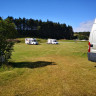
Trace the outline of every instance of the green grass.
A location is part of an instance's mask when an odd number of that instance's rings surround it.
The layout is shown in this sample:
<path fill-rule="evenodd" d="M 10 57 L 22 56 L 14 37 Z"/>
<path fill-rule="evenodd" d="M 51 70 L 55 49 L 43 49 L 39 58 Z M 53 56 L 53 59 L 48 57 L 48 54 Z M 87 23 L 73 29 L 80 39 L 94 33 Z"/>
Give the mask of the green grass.
<path fill-rule="evenodd" d="M 96 96 L 96 63 L 88 61 L 87 57 L 88 43 L 89 42 L 79 42 L 75 43 L 73 40 L 72 43 L 67 41 L 67 44 L 65 41 L 61 40 L 61 43 L 57 45 L 52 45 L 44 43 L 47 40 L 39 39 L 41 40 L 37 39 L 42 42 L 40 45 L 27 45 L 22 42 L 14 45 L 14 51 L 12 57 L 11 62 L 8 67 L 4 66 L 3 65 L 0 69 L 0 96 Z"/>

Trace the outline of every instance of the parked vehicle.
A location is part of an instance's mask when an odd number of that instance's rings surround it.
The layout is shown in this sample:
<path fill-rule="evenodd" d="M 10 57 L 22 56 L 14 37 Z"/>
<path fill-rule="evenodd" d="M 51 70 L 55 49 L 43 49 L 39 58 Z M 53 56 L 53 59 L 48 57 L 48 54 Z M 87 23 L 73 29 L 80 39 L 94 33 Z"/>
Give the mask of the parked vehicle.
<path fill-rule="evenodd" d="M 47 44 L 58 44 L 57 40 L 55 39 L 48 39 Z"/>
<path fill-rule="evenodd" d="M 88 60 L 96 62 L 96 18 L 95 21 L 92 27 L 92 29 L 90 33 L 88 47 Z"/>
<path fill-rule="evenodd" d="M 38 43 L 35 38 L 25 38 L 25 42 L 26 44 L 37 45 Z"/>

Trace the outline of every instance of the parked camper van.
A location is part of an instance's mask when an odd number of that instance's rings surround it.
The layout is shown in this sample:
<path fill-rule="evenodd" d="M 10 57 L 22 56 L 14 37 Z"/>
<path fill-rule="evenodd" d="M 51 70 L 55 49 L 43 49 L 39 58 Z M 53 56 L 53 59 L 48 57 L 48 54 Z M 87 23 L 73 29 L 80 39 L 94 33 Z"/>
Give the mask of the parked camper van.
<path fill-rule="evenodd" d="M 26 44 L 37 45 L 38 43 L 35 38 L 25 38 L 25 42 Z"/>
<path fill-rule="evenodd" d="M 55 39 L 48 39 L 47 44 L 58 44 L 57 40 Z"/>
<path fill-rule="evenodd" d="M 92 29 L 90 33 L 88 47 L 89 45 L 88 50 L 88 60 L 96 62 L 96 18 L 95 21 L 92 27 Z"/>

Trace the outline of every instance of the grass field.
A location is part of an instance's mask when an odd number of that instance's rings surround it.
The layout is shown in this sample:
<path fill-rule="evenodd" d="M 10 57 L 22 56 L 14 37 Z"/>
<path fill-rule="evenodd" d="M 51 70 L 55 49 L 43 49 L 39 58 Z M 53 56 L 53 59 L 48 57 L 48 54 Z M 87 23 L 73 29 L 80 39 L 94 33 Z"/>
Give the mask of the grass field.
<path fill-rule="evenodd" d="M 63 43 L 61 43 L 57 45 L 48 45 L 42 41 L 40 45 L 27 45 L 22 42 L 14 45 L 14 50 L 11 61 L 10 65 L 8 67 L 4 66 L 3 65 L 0 69 L 0 96 L 96 96 L 96 63 L 88 61 L 87 56 L 88 42 L 76 42 L 72 41 L 66 42 L 62 40 Z"/>

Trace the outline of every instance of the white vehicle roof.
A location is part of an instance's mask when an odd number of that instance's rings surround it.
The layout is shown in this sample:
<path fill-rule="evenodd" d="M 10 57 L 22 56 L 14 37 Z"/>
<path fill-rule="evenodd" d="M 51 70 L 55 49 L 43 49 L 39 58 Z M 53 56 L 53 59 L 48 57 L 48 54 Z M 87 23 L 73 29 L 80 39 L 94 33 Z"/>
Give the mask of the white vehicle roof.
<path fill-rule="evenodd" d="M 91 32 L 95 30 L 96 30 L 96 20 L 95 18 L 94 24 L 93 24 Z"/>
<path fill-rule="evenodd" d="M 27 39 L 32 40 L 36 40 L 36 38 L 24 38 Z"/>
<path fill-rule="evenodd" d="M 57 40 L 55 39 L 47 39 L 50 40 Z"/>
<path fill-rule="evenodd" d="M 93 42 L 93 35 L 96 35 L 96 33 L 93 32 L 96 32 L 96 18 L 92 27 L 91 32 L 89 38 L 90 43 Z"/>

